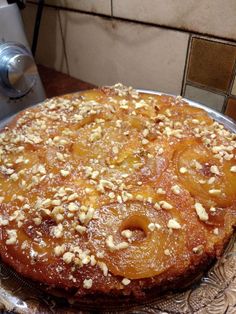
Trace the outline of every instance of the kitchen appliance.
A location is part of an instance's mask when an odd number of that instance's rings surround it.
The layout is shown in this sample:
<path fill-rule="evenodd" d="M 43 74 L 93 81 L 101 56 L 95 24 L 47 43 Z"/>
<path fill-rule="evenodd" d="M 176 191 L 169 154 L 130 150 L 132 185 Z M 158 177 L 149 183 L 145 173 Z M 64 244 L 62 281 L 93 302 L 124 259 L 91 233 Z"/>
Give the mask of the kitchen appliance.
<path fill-rule="evenodd" d="M 8 117 L 25 108 L 45 100 L 45 94 L 37 69 L 35 62 L 30 50 L 24 31 L 24 29 L 20 13 L 17 4 L 9 4 L 4 0 L 0 0 L 0 119 Z"/>

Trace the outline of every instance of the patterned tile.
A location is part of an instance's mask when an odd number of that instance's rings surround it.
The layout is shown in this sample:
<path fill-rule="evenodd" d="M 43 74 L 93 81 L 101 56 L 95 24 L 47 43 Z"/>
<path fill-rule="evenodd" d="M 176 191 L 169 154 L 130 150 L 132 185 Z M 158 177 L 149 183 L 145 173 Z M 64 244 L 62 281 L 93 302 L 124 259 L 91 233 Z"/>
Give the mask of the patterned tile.
<path fill-rule="evenodd" d="M 204 86 L 212 88 L 220 91 L 227 92 L 230 86 L 231 79 L 234 66 L 236 58 L 236 46 L 225 44 L 218 42 L 197 38 L 193 38 L 192 41 L 187 76 L 187 80 L 196 83 L 200 84 Z"/>
<path fill-rule="evenodd" d="M 205 90 L 195 87 L 188 85 L 187 84 L 184 97 L 194 101 L 198 102 L 214 109 L 220 112 L 221 112 L 224 103 L 225 97 L 222 95 L 221 95 Z"/>
<path fill-rule="evenodd" d="M 229 116 L 235 120 L 236 122 L 236 99 L 231 97 L 230 97 L 227 102 L 226 111 L 225 109 L 225 114 Z"/>

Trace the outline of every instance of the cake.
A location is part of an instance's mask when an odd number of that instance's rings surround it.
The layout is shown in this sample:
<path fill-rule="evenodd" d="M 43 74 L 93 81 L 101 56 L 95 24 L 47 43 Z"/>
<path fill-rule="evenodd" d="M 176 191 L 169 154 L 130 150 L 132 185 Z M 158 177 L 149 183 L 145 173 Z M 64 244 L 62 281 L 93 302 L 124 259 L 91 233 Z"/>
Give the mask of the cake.
<path fill-rule="evenodd" d="M 162 289 L 178 285 L 180 281 L 207 267 L 211 261 L 220 256 L 233 231 L 236 221 L 236 136 L 210 117 L 204 110 L 192 107 L 180 97 L 142 93 L 120 84 L 49 99 L 18 114 L 0 133 L 0 254 L 2 261 L 10 266 L 20 275 L 47 286 L 73 292 L 74 296 L 79 299 L 85 296 L 108 295 L 143 297 L 149 289 Z"/>

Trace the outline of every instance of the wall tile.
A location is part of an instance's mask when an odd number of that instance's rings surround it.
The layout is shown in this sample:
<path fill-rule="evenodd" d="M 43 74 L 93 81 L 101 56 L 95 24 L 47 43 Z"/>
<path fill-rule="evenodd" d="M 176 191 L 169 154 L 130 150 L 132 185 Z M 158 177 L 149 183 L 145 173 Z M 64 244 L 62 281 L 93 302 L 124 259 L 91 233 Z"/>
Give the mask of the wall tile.
<path fill-rule="evenodd" d="M 98 13 L 100 14 L 111 15 L 111 0 L 61 0 L 45 0 L 45 3 L 51 5 L 56 6 L 73 9 L 76 10 L 80 10 L 88 12 Z M 31 0 L 31 1 L 36 3 L 39 1 L 37 0 Z"/>
<path fill-rule="evenodd" d="M 230 86 L 231 79 L 234 66 L 236 58 L 236 46 L 230 45 L 208 40 L 203 39 L 199 38 L 193 38 L 191 45 L 190 56 L 187 75 L 187 80 L 196 83 L 222 91 L 227 92 Z"/>
<path fill-rule="evenodd" d="M 64 52 L 60 26 L 59 21 L 59 11 L 56 9 L 44 7 L 40 28 L 40 33 L 39 33 L 37 49 L 35 58 L 37 62 L 49 67 L 51 67 L 57 70 L 62 72 L 67 73 L 67 71 Z M 25 28 L 28 39 L 31 45 L 33 34 L 34 24 L 37 6 L 28 4 L 22 15 Z"/>
<path fill-rule="evenodd" d="M 198 102 L 214 109 L 220 112 L 221 112 L 224 103 L 225 97 L 222 95 L 216 94 L 212 92 L 208 91 L 195 87 L 188 85 L 187 84 L 185 92 L 184 97 L 194 101 Z"/>
<path fill-rule="evenodd" d="M 159 24 L 160 25 L 164 25 L 205 34 L 210 34 L 221 37 L 226 38 L 236 39 L 236 21 L 235 17 L 236 7 L 236 0 L 219 0 L 209 1 L 183 0 L 179 1 L 167 0 L 128 0 L 124 1 L 118 0 L 113 0 L 113 14 L 116 16 L 141 21 Z"/>
<path fill-rule="evenodd" d="M 112 84 L 120 81 L 126 84 L 141 88 L 153 89 L 176 94 L 180 93 L 188 41 L 188 35 L 180 32 L 165 30 L 159 28 L 118 21 L 107 20 L 103 18 L 65 11 L 60 11 L 61 15 L 64 35 L 69 63 L 70 74 L 73 76 L 97 85 Z"/>
<path fill-rule="evenodd" d="M 230 97 L 227 102 L 226 111 L 225 109 L 225 114 L 229 116 L 235 120 L 236 122 L 236 99 L 234 98 L 232 98 Z"/>
<path fill-rule="evenodd" d="M 234 77 L 233 88 L 232 86 L 231 94 L 236 96 L 236 77 Z"/>

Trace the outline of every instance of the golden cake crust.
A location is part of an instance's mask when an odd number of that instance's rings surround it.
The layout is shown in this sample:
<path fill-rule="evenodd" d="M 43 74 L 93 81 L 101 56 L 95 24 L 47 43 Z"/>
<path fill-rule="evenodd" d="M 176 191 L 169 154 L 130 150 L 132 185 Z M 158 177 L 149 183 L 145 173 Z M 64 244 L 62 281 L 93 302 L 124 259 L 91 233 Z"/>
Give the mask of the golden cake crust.
<path fill-rule="evenodd" d="M 117 85 L 50 99 L 19 114 L 0 134 L 0 253 L 2 260 L 11 266 L 19 273 L 27 277 L 50 286 L 76 290 L 76 296 L 95 294 L 134 294 L 140 297 L 145 290 L 154 287 L 164 287 L 203 268 L 214 258 L 221 255 L 224 245 L 232 234 L 236 221 L 236 136 L 211 119 L 204 110 L 191 107 L 179 97 L 163 96 L 139 93 L 118 83 Z"/>

